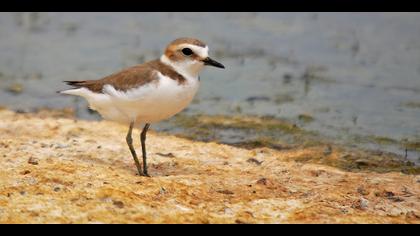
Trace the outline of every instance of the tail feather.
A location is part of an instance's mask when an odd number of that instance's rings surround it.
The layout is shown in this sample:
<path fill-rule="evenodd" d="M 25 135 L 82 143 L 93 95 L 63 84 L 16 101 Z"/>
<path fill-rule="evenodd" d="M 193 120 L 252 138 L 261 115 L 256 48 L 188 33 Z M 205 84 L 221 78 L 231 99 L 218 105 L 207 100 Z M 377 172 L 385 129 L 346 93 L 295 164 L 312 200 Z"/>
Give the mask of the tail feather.
<path fill-rule="evenodd" d="M 102 83 L 99 83 L 95 80 L 85 80 L 81 81 L 62 81 L 64 82 L 68 85 L 72 86 L 73 88 L 64 91 L 66 91 L 67 92 L 62 91 L 59 93 L 65 93 L 69 94 L 68 91 L 71 91 L 80 89 L 84 88 L 92 92 L 99 93 L 101 93 L 102 89 Z"/>
<path fill-rule="evenodd" d="M 82 87 L 86 82 L 87 81 L 62 81 L 64 82 L 68 85 L 78 87 Z"/>
<path fill-rule="evenodd" d="M 59 91 L 57 91 L 57 93 L 66 94 L 76 95 L 74 93 L 75 89 L 83 87 L 86 83 L 86 81 L 62 81 L 68 85 L 73 86 L 73 88 L 72 89 L 68 89 Z"/>

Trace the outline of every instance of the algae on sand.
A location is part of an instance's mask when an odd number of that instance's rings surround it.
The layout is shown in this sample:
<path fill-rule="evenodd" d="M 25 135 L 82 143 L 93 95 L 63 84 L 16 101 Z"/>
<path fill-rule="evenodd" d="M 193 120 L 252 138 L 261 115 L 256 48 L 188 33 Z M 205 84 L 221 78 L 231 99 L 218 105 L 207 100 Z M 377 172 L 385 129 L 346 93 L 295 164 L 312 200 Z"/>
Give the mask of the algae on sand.
<path fill-rule="evenodd" d="M 408 174 L 420 174 L 420 166 L 415 166 L 412 162 L 405 160 L 400 156 L 387 152 L 376 153 L 372 151 L 355 148 L 351 148 L 345 145 L 334 144 L 333 141 L 314 132 L 310 132 L 289 121 L 272 117 L 247 116 L 199 115 L 190 116 L 182 114 L 178 114 L 172 120 L 176 126 L 181 126 L 182 132 L 174 133 L 178 136 L 195 140 L 212 141 L 249 149 L 266 147 L 278 150 L 283 150 L 305 148 L 313 148 L 317 150 L 310 156 L 297 156 L 294 160 L 300 162 L 317 163 L 336 167 L 344 170 L 357 172 L 364 171 L 386 172 L 399 171 Z M 375 142 L 381 144 L 395 144 L 399 142 L 388 137 L 375 136 L 368 136 L 364 137 L 358 136 L 357 139 L 364 142 Z M 310 122 L 313 118 L 309 115 L 305 114 L 300 114 L 299 119 L 305 122 Z M 334 151 L 333 155 L 326 154 L 324 146 L 332 146 Z M 414 142 L 405 142 L 406 147 L 416 148 L 418 143 Z"/>
<path fill-rule="evenodd" d="M 306 131 L 302 129 L 295 124 L 288 121 L 266 116 L 262 117 L 256 116 L 230 116 L 216 115 L 212 116 L 204 115 L 196 115 L 190 116 L 182 114 L 178 114 L 173 119 L 169 121 L 183 131 L 174 133 L 180 136 L 196 140 L 209 141 L 214 141 L 247 148 L 266 147 L 277 149 L 289 148 L 297 143 L 297 139 L 308 145 L 313 142 L 313 144 L 317 143 L 309 134 L 316 136 L 315 133 Z"/>

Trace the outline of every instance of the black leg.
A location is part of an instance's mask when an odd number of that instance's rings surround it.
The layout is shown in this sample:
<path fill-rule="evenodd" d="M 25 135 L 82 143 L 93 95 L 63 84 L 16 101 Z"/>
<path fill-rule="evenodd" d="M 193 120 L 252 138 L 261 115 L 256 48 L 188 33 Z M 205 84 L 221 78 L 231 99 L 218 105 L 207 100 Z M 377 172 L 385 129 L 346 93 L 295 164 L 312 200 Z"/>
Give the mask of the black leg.
<path fill-rule="evenodd" d="M 127 143 L 129 147 L 131 153 L 136 165 L 139 175 L 143 175 L 142 173 L 142 169 L 139 161 L 136 154 L 135 150 L 133 146 L 132 137 L 132 131 L 134 123 L 132 122 L 130 125 L 126 138 Z"/>
<path fill-rule="evenodd" d="M 143 164 L 143 175 L 145 176 L 149 176 L 148 173 L 147 169 L 146 150 L 146 144 L 145 146 L 146 136 L 147 132 L 150 126 L 151 125 L 147 123 L 144 127 L 140 137 L 141 141 L 142 150 Z"/>

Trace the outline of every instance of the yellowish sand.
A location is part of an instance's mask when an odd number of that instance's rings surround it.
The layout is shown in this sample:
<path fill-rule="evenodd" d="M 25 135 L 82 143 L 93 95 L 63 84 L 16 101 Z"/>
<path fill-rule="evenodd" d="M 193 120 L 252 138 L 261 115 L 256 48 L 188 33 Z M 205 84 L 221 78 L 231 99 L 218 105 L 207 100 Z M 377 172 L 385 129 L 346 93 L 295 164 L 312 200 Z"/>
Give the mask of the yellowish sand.
<path fill-rule="evenodd" d="M 136 169 L 125 142 L 127 127 L 109 122 L 84 121 L 62 118 L 53 114 L 19 114 L 6 110 L 0 110 L 0 223 L 420 223 L 420 177 L 396 172 L 382 174 L 373 172 L 353 173 L 322 165 L 297 163 L 293 159 L 302 156 L 317 155 L 323 151 L 323 147 L 295 149 L 280 151 L 264 148 L 249 150 L 213 143 L 196 142 L 149 131 L 147 142 L 151 178 L 136 176 Z M 136 131 L 135 144 L 140 155 L 140 142 Z M 338 151 L 330 155 L 341 155 Z"/>

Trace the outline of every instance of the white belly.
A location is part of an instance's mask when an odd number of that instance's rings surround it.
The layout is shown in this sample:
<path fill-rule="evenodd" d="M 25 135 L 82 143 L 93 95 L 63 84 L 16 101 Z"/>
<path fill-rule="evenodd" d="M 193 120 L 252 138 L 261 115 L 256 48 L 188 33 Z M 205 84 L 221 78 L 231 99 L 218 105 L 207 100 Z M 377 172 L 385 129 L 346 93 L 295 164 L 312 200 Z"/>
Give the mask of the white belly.
<path fill-rule="evenodd" d="M 199 81 L 195 78 L 189 78 L 185 83 L 181 84 L 159 73 L 159 80 L 155 82 L 132 89 L 125 92 L 116 90 L 110 85 L 104 85 L 104 94 L 100 94 L 84 91 L 74 95 L 84 96 L 88 101 L 91 108 L 97 111 L 106 119 L 126 124 L 133 122 L 138 126 L 145 123 L 154 123 L 170 117 L 180 112 L 189 105 L 197 91 L 199 86 Z"/>

